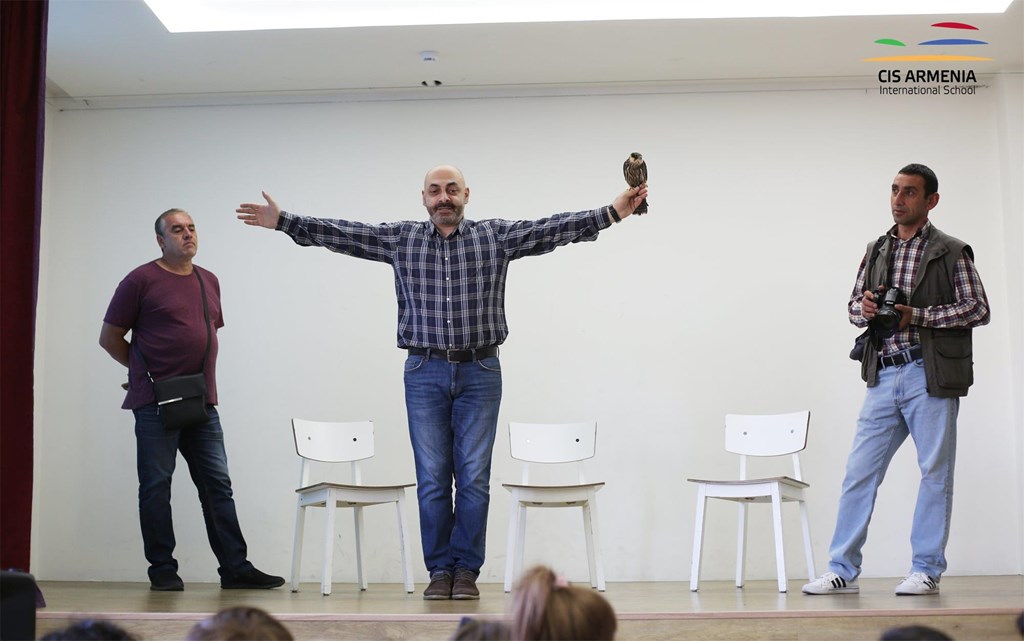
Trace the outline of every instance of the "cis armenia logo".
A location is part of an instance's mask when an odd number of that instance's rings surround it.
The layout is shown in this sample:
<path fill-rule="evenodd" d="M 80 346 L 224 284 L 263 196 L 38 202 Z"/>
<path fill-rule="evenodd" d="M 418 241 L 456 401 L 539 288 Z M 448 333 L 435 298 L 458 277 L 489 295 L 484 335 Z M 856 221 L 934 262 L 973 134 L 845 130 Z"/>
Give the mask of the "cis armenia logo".
<path fill-rule="evenodd" d="M 880 68 L 877 74 L 880 94 L 897 95 L 975 95 L 977 88 L 977 79 L 974 69 L 952 69 L 924 68 L 909 64 L 902 68 L 897 65 Z M 988 53 L 984 48 L 990 43 L 974 37 L 937 37 L 911 45 L 894 38 L 880 38 L 873 43 L 889 49 L 892 54 L 866 58 L 862 62 L 888 63 L 955 62 L 988 62 L 994 59 L 978 53 Z M 977 27 L 959 22 L 941 22 L 930 25 L 945 36 L 966 35 L 979 31 Z M 949 52 L 963 47 L 963 54 Z M 898 52 L 907 48 L 907 53 Z M 930 53 L 936 50 L 942 53 Z"/>

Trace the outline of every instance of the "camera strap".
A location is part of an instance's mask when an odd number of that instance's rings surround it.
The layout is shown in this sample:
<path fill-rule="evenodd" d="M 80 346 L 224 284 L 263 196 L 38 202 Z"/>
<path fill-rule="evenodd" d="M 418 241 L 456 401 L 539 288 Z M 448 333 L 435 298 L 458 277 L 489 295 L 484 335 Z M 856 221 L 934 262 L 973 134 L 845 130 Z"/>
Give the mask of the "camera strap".
<path fill-rule="evenodd" d="M 864 287 L 868 287 L 872 280 L 874 264 L 878 257 L 882 247 L 890 238 L 889 234 L 885 233 L 878 238 L 872 249 L 865 267 L 864 282 Z M 862 336 L 867 335 L 870 339 L 872 346 L 876 349 L 878 349 L 880 341 L 873 331 L 873 327 L 870 323 Z M 891 280 L 891 261 L 889 268 L 886 274 L 886 288 L 888 288 Z M 890 252 L 890 262 L 892 255 Z"/>
<path fill-rule="evenodd" d="M 866 269 L 865 273 L 864 286 L 867 287 L 873 276 L 873 268 L 876 260 L 880 252 L 882 245 L 886 243 L 889 238 L 889 234 L 887 233 L 879 237 L 875 243 L 866 264 Z M 890 268 L 886 275 L 886 287 L 891 279 L 891 263 Z M 891 253 L 890 260 L 891 262 Z"/>

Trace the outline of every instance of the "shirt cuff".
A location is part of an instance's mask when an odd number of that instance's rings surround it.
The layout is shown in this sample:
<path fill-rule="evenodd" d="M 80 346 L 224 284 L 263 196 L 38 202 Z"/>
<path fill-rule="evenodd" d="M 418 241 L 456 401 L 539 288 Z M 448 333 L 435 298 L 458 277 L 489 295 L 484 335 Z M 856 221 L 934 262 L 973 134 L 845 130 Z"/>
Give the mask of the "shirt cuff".
<path fill-rule="evenodd" d="M 594 211 L 594 221 L 596 226 L 599 231 L 608 228 L 613 224 L 611 216 L 611 205 L 608 205 Z"/>
<path fill-rule="evenodd" d="M 276 225 L 275 230 L 279 231 L 283 231 L 286 233 L 293 231 L 297 224 L 298 216 L 294 215 L 282 210 Z"/>

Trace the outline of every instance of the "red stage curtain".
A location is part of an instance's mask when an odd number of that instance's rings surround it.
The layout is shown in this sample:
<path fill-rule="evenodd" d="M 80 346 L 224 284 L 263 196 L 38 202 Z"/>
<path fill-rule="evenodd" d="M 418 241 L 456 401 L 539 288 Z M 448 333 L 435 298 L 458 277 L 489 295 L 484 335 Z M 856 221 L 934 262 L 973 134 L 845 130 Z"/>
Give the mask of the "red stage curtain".
<path fill-rule="evenodd" d="M 0 130 L 0 313 L 2 324 L 0 331 L 0 510 L 0 567 L 29 571 L 33 464 L 33 361 L 36 300 L 37 296 L 45 97 L 45 70 L 48 0 L 1 0 L 0 7 Z"/>

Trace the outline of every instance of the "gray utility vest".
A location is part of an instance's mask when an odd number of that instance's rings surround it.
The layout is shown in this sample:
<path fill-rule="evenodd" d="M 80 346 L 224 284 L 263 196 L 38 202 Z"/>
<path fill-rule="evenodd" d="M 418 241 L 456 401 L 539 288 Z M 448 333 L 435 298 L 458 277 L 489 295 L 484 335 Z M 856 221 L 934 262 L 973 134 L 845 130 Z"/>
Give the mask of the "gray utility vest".
<path fill-rule="evenodd" d="M 918 327 L 925 369 L 928 394 L 934 397 L 959 397 L 967 395 L 969 387 L 973 384 L 972 328 L 936 328 Z M 940 231 L 932 226 L 910 296 L 909 306 L 922 308 L 956 302 L 954 272 L 956 263 L 964 251 L 973 262 L 973 251 L 969 245 Z M 883 243 L 874 262 L 865 267 L 865 290 L 874 291 L 879 284 L 887 283 L 891 252 L 891 241 Z M 865 349 L 861 365 L 861 377 L 871 388 L 878 383 L 879 356 L 876 349 Z M 876 240 L 868 244 L 866 256 L 869 261 Z"/>

